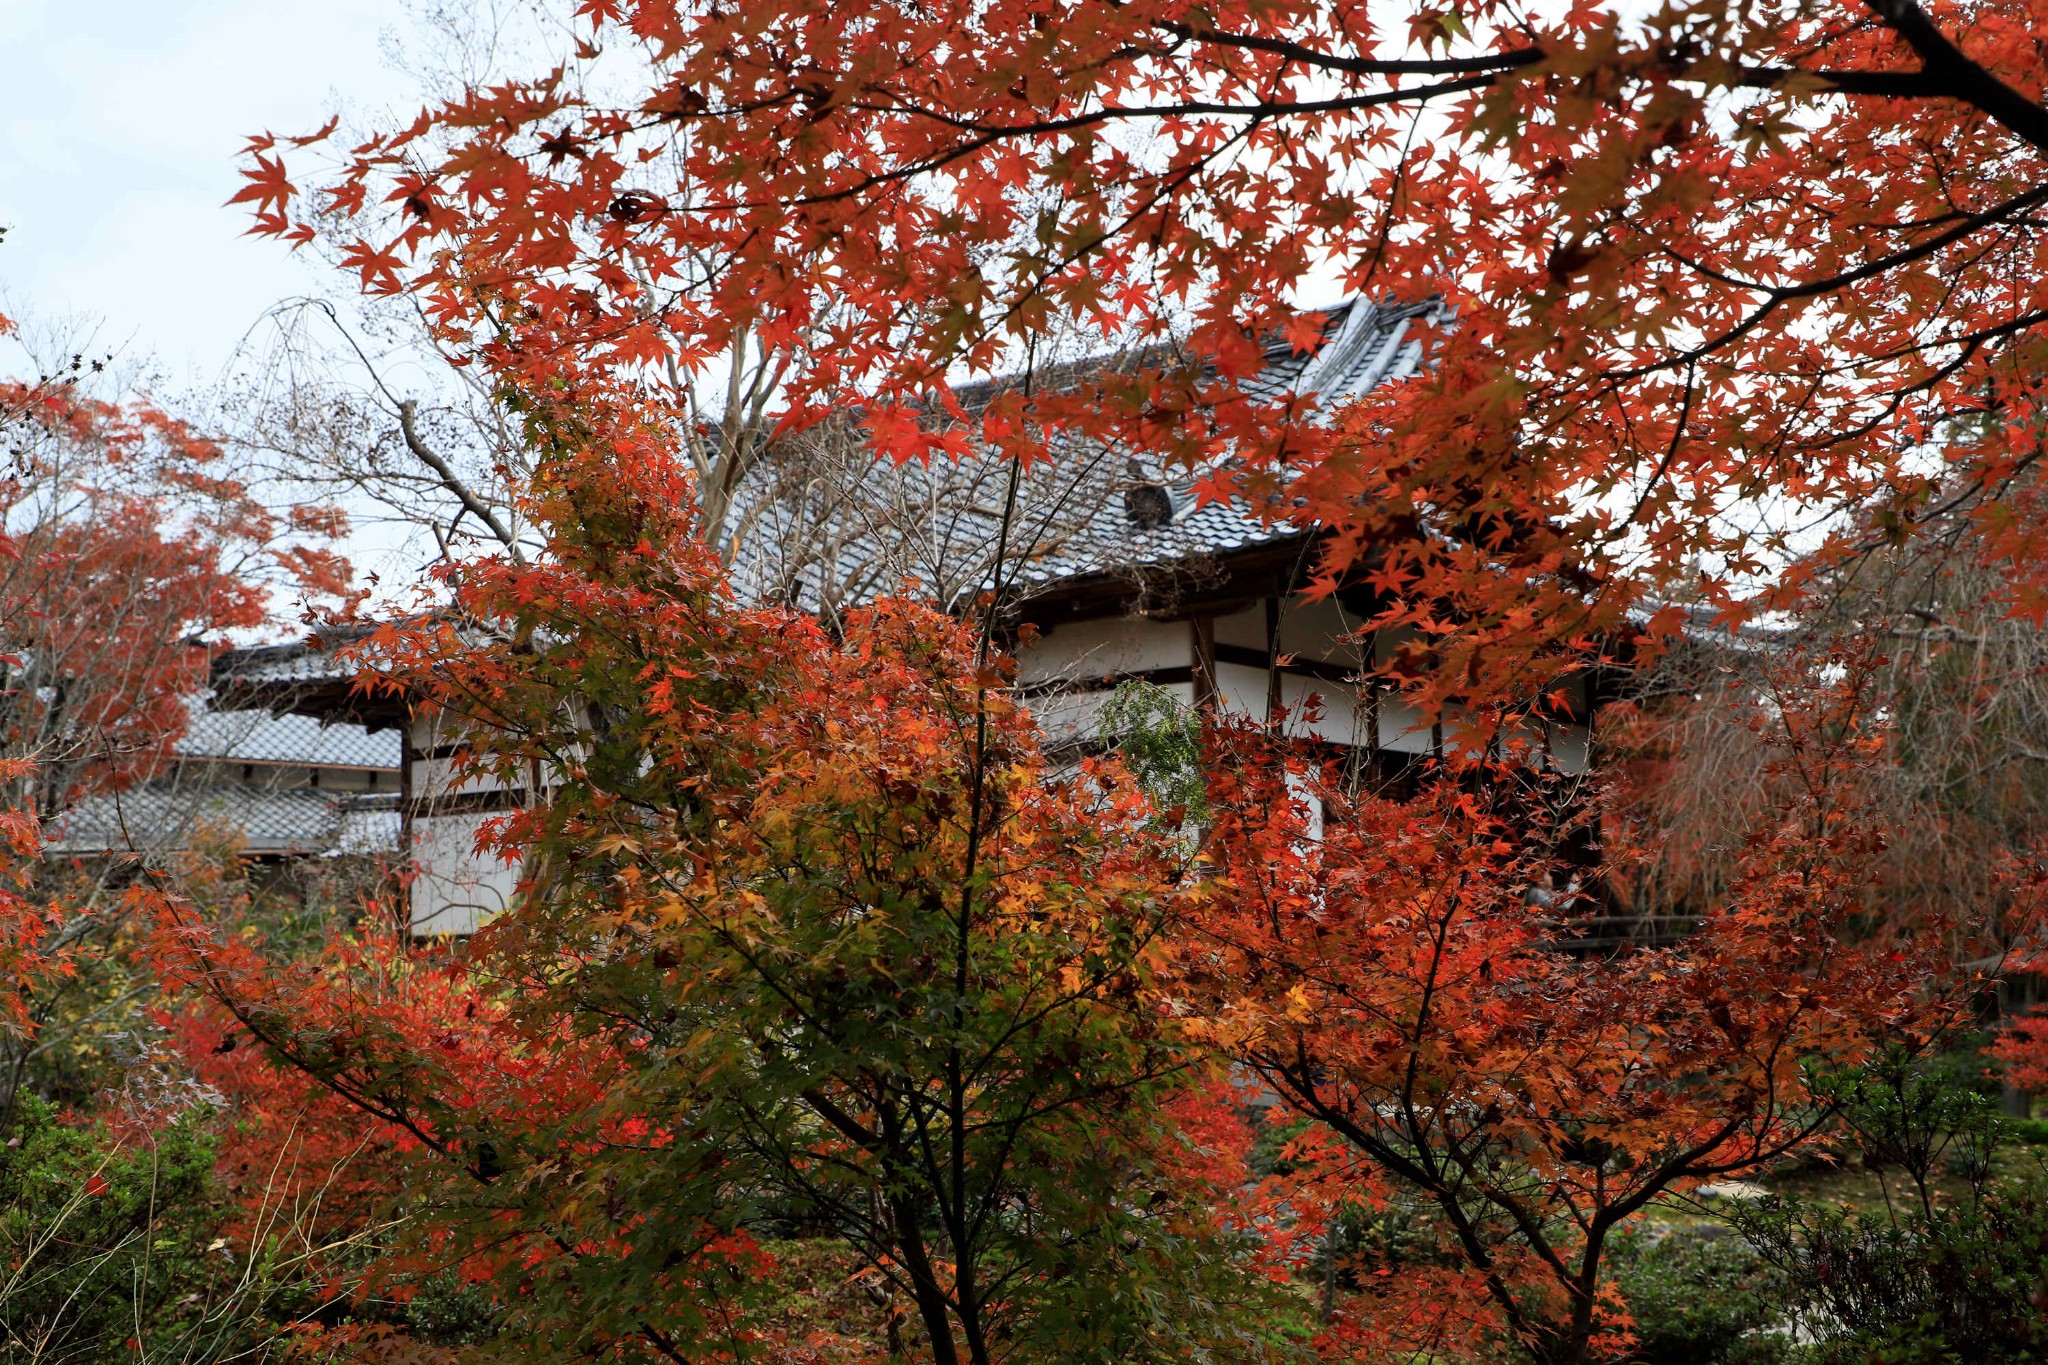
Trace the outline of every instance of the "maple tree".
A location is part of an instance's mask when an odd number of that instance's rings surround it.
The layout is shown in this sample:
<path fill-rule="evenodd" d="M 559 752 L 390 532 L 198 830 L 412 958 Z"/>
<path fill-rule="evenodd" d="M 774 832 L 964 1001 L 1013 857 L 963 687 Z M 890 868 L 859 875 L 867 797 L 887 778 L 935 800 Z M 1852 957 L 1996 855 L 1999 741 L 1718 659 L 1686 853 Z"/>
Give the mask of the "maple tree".
<path fill-rule="evenodd" d="M 1435 633 L 1460 687 L 1522 697 L 1541 684 L 1516 671 L 1532 640 L 1578 646 L 1682 582 L 1728 611 L 1788 550 L 1773 512 L 1863 504 L 1895 528 L 1931 513 L 1951 471 L 1986 499 L 1987 553 L 2012 566 L 2011 600 L 2033 609 L 2030 499 L 2007 487 L 2035 458 L 2039 160 L 2044 132 L 2029 3 L 1661 5 L 1628 16 L 1585 2 L 1535 15 L 1489 0 L 1394 13 L 1356 4 L 907 5 L 600 0 L 579 6 L 577 50 L 552 71 L 473 87 L 316 162 L 312 139 L 254 141 L 245 191 L 261 230 L 303 242 L 327 214 L 357 228 L 345 261 L 373 291 L 410 291 L 477 361 L 526 383 L 669 366 L 713 382 L 712 359 L 748 337 L 779 349 L 779 384 L 791 421 L 861 395 L 876 445 L 892 453 L 959 449 L 957 434 L 912 421 L 956 368 L 1001 369 L 1020 341 L 1064 318 L 1128 342 L 1173 341 L 1154 364 L 1037 401 L 1037 431 L 1117 437 L 1208 472 L 1225 450 L 1246 463 L 1213 484 L 1259 490 L 1286 468 L 1303 517 L 1332 529 L 1325 569 L 1370 568 L 1401 619 Z M 1426 372 L 1303 425 L 1289 402 L 1250 402 L 1240 390 L 1269 334 L 1314 337 L 1295 305 L 1320 280 L 1354 291 L 1442 292 L 1455 314 Z M 981 438 L 1015 442 L 1015 412 L 979 414 Z"/>
<path fill-rule="evenodd" d="M 1559 857 L 1568 827 L 1590 813 L 1519 767 L 1484 785 L 1453 777 L 1399 803 L 1357 792 L 1301 754 L 1277 753 L 1261 733 L 1224 736 L 1211 781 L 1216 888 L 1189 922 L 1174 984 L 1199 1001 L 1200 1027 L 1309 1126 L 1293 1139 L 1295 1198 L 1324 1211 L 1381 1204 L 1405 1191 L 1423 1196 L 1439 1217 L 1435 1266 L 1411 1267 L 1334 1319 L 1332 1337 L 1399 1360 L 1412 1351 L 1466 1358 L 1503 1336 L 1540 1363 L 1601 1359 L 1626 1343 L 1627 1310 L 1608 1285 L 1605 1258 L 1615 1233 L 1654 1201 L 1712 1178 L 1755 1172 L 1827 1129 L 1839 1101 L 1821 1081 L 1892 1041 L 1924 1049 L 1964 1017 L 1968 992 L 1944 987 L 1950 960 L 1939 932 L 1900 938 L 1866 931 L 1885 827 L 1867 808 L 1880 743 L 1867 673 L 1848 685 L 1817 683 L 1756 722 L 1771 756 L 1763 801 L 1748 816 L 1737 870 L 1682 942 L 1621 953 L 1576 945 L 1597 935 L 1605 910 Z M 1610 824 L 1610 866 L 1629 862 L 1625 831 Z"/>
<path fill-rule="evenodd" d="M 1635 865 L 1614 868 L 1613 892 L 1642 911 L 1674 913 L 1722 894 L 1759 805 L 1773 753 L 1750 722 L 1758 705 L 1770 706 L 1820 658 L 1842 649 L 1867 660 L 1872 711 L 1885 717 L 1884 741 L 1864 786 L 1873 816 L 1888 830 L 1871 909 L 1904 927 L 1921 923 L 1930 906 L 1941 910 L 1959 960 L 1996 961 L 2033 918 L 2014 897 L 2014 860 L 2038 857 L 2045 835 L 2039 625 L 2010 613 L 2004 574 L 1971 543 L 1973 517 L 1961 509 L 1852 564 L 1823 566 L 1808 606 L 1738 638 L 1707 632 L 1664 653 L 1620 690 L 1638 701 L 1603 716 L 1612 774 L 1626 785 L 1630 843 L 1648 855 Z"/>
<path fill-rule="evenodd" d="M 186 700 L 205 688 L 212 657 L 230 632 L 270 620 L 272 588 L 296 589 L 314 600 L 340 598 L 347 589 L 347 564 L 324 542 L 343 526 L 335 510 L 317 507 L 274 511 L 232 474 L 218 445 L 148 401 L 122 402 L 96 397 L 72 381 L 40 386 L 11 381 L 1 386 L 8 468 L 0 487 L 0 751 L 23 765 L 6 790 L 8 803 L 46 822 L 87 793 L 121 785 L 159 765 L 184 725 Z"/>
<path fill-rule="evenodd" d="M 531 509 L 551 540 L 535 562 L 483 561 L 450 573 L 464 619 L 386 627 L 364 644 L 380 682 L 461 713 L 472 780 L 520 783 L 546 772 L 546 801 L 486 826 L 487 851 L 522 863 L 523 897 L 443 966 L 408 961 L 402 949 L 342 945 L 302 964 L 279 963 L 166 897 L 161 951 L 175 980 L 203 990 L 285 1070 L 284 1092 L 316 1086 L 372 1120 L 419 1216 L 413 1244 L 497 1285 L 523 1338 L 538 1350 L 622 1349 L 669 1360 L 734 1358 L 797 1348 L 760 1319 L 775 1263 L 764 1224 L 837 1239 L 881 1304 L 866 1333 L 845 1326 L 809 1347 L 853 1359 L 883 1343 L 939 1361 L 1177 1359 L 1234 1339 L 1228 1304 L 1258 1296 L 1231 1239 L 1175 1179 L 1182 1160 L 1161 1108 L 1206 1068 L 1149 988 L 1166 927 L 1187 895 L 1181 846 L 1150 829 L 1145 799 L 1108 765 L 1057 778 L 975 632 L 932 611 L 888 600 L 847 617 L 837 637 L 790 608 L 741 609 L 724 589 L 716 556 L 690 535 L 690 483 L 633 426 L 541 426 L 560 450 Z"/>
<path fill-rule="evenodd" d="M 81 799 L 147 778 L 167 760 L 227 633 L 272 620 L 272 591 L 298 590 L 316 602 L 345 592 L 347 565 L 327 543 L 341 524 L 330 508 L 271 509 L 234 475 L 219 447 L 146 398 L 114 399 L 94 393 L 95 369 L 77 361 L 36 380 L 0 380 L 0 436 L 7 465 L 0 479 L 0 875 L 0 957 L 7 964 L 0 999 L 0 1121 L 11 1115 L 32 1059 L 52 1043 L 51 1029 L 72 1009 L 106 1031 L 120 1026 L 123 1012 L 78 1006 L 81 966 L 98 963 L 131 984 L 136 964 L 112 961 L 107 942 L 126 915 L 118 896 L 107 895 L 108 870 L 63 872 L 43 852 L 54 823 Z"/>
<path fill-rule="evenodd" d="M 1182 1333 L 1227 1329 L 1157 1304 L 1257 1296 L 1256 1262 L 1229 1240 L 1258 1233 L 1295 1264 L 1317 1222 L 1413 1188 L 1442 1215 L 1435 1263 L 1342 1303 L 1320 1342 L 1334 1356 L 1465 1349 L 1504 1334 L 1541 1362 L 1589 1360 L 1626 1342 L 1627 1312 L 1603 1279 L 1606 1244 L 1656 1198 L 1766 1165 L 1826 1129 L 1835 1106 L 1815 1071 L 1855 1065 L 1887 1038 L 1934 1039 L 1957 1018 L 1941 933 L 1878 939 L 1860 931 L 1883 830 L 1864 797 L 1883 731 L 1872 714 L 1868 660 L 1831 655 L 1756 719 L 1776 757 L 1739 874 L 1683 944 L 1617 956 L 1577 948 L 1592 911 L 1538 895 L 1583 811 L 1515 763 L 1484 782 L 1450 771 L 1405 803 L 1365 796 L 1264 730 L 1213 731 L 1203 861 L 1111 765 L 1056 778 L 973 628 L 897 602 L 852 615 L 838 638 L 786 607 L 740 608 L 689 523 L 688 482 L 637 427 L 541 432 L 568 444 L 535 502 L 548 553 L 450 571 L 464 615 L 384 628 L 367 646 L 376 679 L 463 715 L 472 778 L 522 786 L 543 771 L 547 800 L 487 828 L 485 850 L 523 863 L 524 897 L 445 965 L 376 936 L 291 965 L 165 901 L 165 960 L 261 1046 L 201 1063 L 217 1085 L 320 1132 L 319 1152 L 378 1151 L 346 1196 L 359 1212 L 398 1198 L 420 1214 L 380 1285 L 434 1262 L 498 1287 L 523 1338 L 542 1350 L 637 1349 L 667 1358 L 794 1349 L 769 1323 L 779 1268 L 764 1225 L 826 1233 L 863 1259 L 885 1305 L 865 1334 L 844 1324 L 810 1347 L 856 1358 L 875 1341 L 949 1361 L 1009 1352 L 1178 1354 Z M 1289 1175 L 1252 1186 L 1238 1088 L 1210 1083 L 1197 1043 L 1250 1069 L 1308 1127 L 1288 1144 Z"/>
<path fill-rule="evenodd" d="M 1380 603 L 1368 626 L 1418 628 L 1424 646 L 1396 681 L 1454 729 L 1514 738 L 1571 669 L 1606 660 L 1624 635 L 1646 656 L 1685 622 L 1680 596 L 1729 623 L 1783 608 L 1884 548 L 1960 517 L 1992 611 L 2041 614 L 2038 491 L 2043 149 L 2037 7 L 2024 1 L 1612 9 L 1581 2 L 1534 14 L 1491 0 L 1401 12 L 1337 3 L 1047 5 L 591 0 L 577 8 L 576 51 L 548 72 L 475 86 L 361 140 L 257 138 L 243 194 L 261 230 L 294 242 L 353 232 L 342 261 L 371 291 L 412 295 L 450 348 L 520 401 L 611 403 L 676 440 L 716 443 L 733 421 L 801 430 L 852 414 L 878 456 L 1032 462 L 1081 447 L 1142 450 L 1321 533 L 1320 589 L 1363 579 Z M 1303 1150 L 1347 1200 L 1400 1180 L 1430 1197 L 1446 1222 L 1448 1295 L 1398 1291 L 1371 1331 L 1509 1332 L 1537 1360 L 1577 1360 L 1617 1344 L 1624 1322 L 1600 1278 L 1605 1238 L 1659 1193 L 1788 1152 L 1826 1118 L 1801 1063 L 1855 1061 L 1885 1029 L 1938 1029 L 1944 929 L 1921 916 L 1896 945 L 1871 936 L 1861 907 L 1884 824 L 1863 783 L 1877 722 L 1819 699 L 1780 765 L 1744 851 L 1679 947 L 1606 957 L 1579 951 L 1525 892 L 1547 858 L 1525 802 L 1489 810 L 1466 773 L 1405 808 L 1323 790 L 1338 818 L 1315 840 L 1271 769 L 1225 775 L 1211 801 L 1216 894 L 1193 905 L 1203 1032 L 1319 1126 Z M 1247 387 L 1275 336 L 1307 351 L 1330 340 L 1303 298 L 1319 287 L 1445 299 L 1421 372 L 1364 394 L 1266 396 Z M 1041 339 L 1078 330 L 1139 358 L 964 405 L 949 380 L 1011 367 Z M 582 564 L 587 589 L 617 592 L 725 525 L 718 486 L 698 488 L 705 514 Z M 493 679 L 462 691 L 483 726 L 545 731 L 531 702 L 504 710 Z M 660 464 L 638 441 L 580 446 L 583 480 Z M 543 945 L 551 953 L 608 920 L 589 904 Z M 557 532 L 619 516 L 604 499 L 554 517 Z M 635 631 L 641 600 L 622 598 L 604 633 Z M 668 716 L 668 694 L 648 691 L 633 732 Z M 635 867 L 644 848 L 619 844 L 586 861 Z M 745 379 L 729 357 L 753 346 L 764 359 Z"/>

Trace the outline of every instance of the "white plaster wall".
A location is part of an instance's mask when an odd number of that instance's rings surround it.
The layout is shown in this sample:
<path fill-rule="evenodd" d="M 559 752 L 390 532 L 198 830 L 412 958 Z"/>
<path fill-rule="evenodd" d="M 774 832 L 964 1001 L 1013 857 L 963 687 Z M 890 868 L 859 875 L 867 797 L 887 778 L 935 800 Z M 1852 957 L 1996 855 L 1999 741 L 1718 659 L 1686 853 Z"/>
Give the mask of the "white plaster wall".
<path fill-rule="evenodd" d="M 1281 678 L 1280 698 L 1287 715 L 1286 734 L 1303 738 L 1312 737 L 1339 744 L 1357 745 L 1364 744 L 1366 716 L 1358 689 L 1344 683 L 1284 673 Z M 1319 716 L 1311 722 L 1305 714 L 1311 698 L 1320 700 Z"/>
<path fill-rule="evenodd" d="M 1345 663 L 1356 663 L 1361 657 L 1361 644 L 1352 637 L 1362 623 L 1346 614 L 1334 599 L 1305 600 L 1296 595 L 1282 599 L 1278 633 L 1280 653 L 1306 660 Z"/>
<path fill-rule="evenodd" d="M 1225 713 L 1245 717 L 1262 725 L 1268 718 L 1268 675 L 1265 671 L 1238 664 L 1219 662 L 1215 667 L 1216 698 L 1219 709 Z"/>
<path fill-rule="evenodd" d="M 1587 772 L 1589 753 L 1589 732 L 1583 724 L 1554 724 L 1549 726 L 1549 741 L 1552 763 L 1563 773 L 1577 775 Z"/>
<path fill-rule="evenodd" d="M 1310 847 L 1302 851 L 1312 857 L 1316 851 L 1313 846 L 1321 843 L 1324 836 L 1326 811 L 1322 800 L 1313 790 L 1307 774 L 1290 773 L 1284 774 L 1284 781 L 1289 797 L 1299 808 L 1304 820 L 1303 832 Z"/>
<path fill-rule="evenodd" d="M 439 709 L 423 707 L 412 716 L 407 725 L 409 743 L 414 749 L 424 752 L 455 742 L 460 738 L 460 728 L 451 717 Z"/>
<path fill-rule="evenodd" d="M 1410 625 L 1375 631 L 1376 661 L 1381 666 L 1393 661 L 1402 646 L 1419 639 L 1419 633 Z"/>
<path fill-rule="evenodd" d="M 478 770 L 460 773 L 456 772 L 457 758 L 451 757 L 411 759 L 412 794 L 416 800 L 432 801 L 457 793 L 475 793 L 525 789 L 525 782 L 507 782 L 494 773 Z"/>
<path fill-rule="evenodd" d="M 490 814 L 471 813 L 416 817 L 412 823 L 416 874 L 410 888 L 410 924 L 414 935 L 464 934 L 473 932 L 512 903 L 520 870 L 475 850 L 476 835 Z"/>
<path fill-rule="evenodd" d="M 1268 648 L 1265 604 L 1262 602 L 1242 610 L 1214 618 L 1213 623 L 1214 641 L 1220 645 L 1228 645 L 1252 649 L 1264 653 Z"/>
<path fill-rule="evenodd" d="M 1432 725 L 1426 716 L 1411 704 L 1390 693 L 1381 695 L 1379 706 L 1378 742 L 1380 748 L 1407 753 L 1421 754 L 1434 752 L 1434 739 Z"/>
<path fill-rule="evenodd" d="M 1093 689 L 1084 691 L 1053 693 L 1027 700 L 1026 705 L 1048 743 L 1057 744 L 1101 737 L 1101 713 L 1114 694 L 1114 689 Z M 1191 683 L 1162 684 L 1164 690 L 1183 706 L 1193 706 L 1193 688 Z"/>
<path fill-rule="evenodd" d="M 1018 683 L 1028 685 L 1061 680 L 1079 680 L 1154 669 L 1192 666 L 1191 629 L 1186 621 L 1160 621 L 1140 616 L 1065 623 L 1051 628 L 1017 652 Z"/>

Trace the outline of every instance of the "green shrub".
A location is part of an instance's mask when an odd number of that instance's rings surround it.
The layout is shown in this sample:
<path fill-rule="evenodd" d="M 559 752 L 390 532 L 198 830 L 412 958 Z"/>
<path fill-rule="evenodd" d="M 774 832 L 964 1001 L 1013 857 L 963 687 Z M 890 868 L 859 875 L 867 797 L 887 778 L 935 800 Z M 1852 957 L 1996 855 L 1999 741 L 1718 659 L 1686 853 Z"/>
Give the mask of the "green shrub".
<path fill-rule="evenodd" d="M 1909 1179 L 1923 1215 L 1932 1215 L 1936 1172 L 1944 1169 L 1978 1189 L 1992 1172 L 1992 1157 L 2000 1132 L 1996 1093 L 1975 1046 L 1925 1056 L 1895 1045 L 1854 1070 L 1810 1077 L 1815 1094 L 1835 1107 L 1837 1123 L 1873 1173 L 1899 1172 Z"/>
<path fill-rule="evenodd" d="M 66 1125 L 48 1103 L 24 1094 L 0 1155 L 0 1360 L 62 1361 L 67 1365 L 146 1361 L 177 1365 L 261 1361 L 280 1340 L 273 1315 L 281 1289 L 270 1255 L 238 1256 L 219 1235 L 225 1209 L 213 1187 L 213 1144 L 201 1113 L 188 1113 L 148 1133 L 119 1141 L 103 1127 Z"/>
<path fill-rule="evenodd" d="M 1880 1213 L 1790 1204 L 1747 1210 L 1735 1215 L 1749 1243 L 1783 1273 L 1789 1312 L 1815 1343 L 1801 1359 L 1814 1365 L 2030 1365 L 2048 1360 L 2048 1231 L 2048 1181 L 2036 1177 L 1989 1186 L 1971 1199 L 1921 1210 Z"/>
<path fill-rule="evenodd" d="M 1642 1365 L 1768 1365 L 1790 1359 L 1784 1338 L 1770 1331 L 1780 1314 L 1785 1290 L 1779 1273 L 1739 1237 L 1643 1228 L 1623 1233 L 1612 1250 L 1615 1281 L 1635 1320 L 1638 1343 L 1631 1360 Z"/>
<path fill-rule="evenodd" d="M 172 1124 L 151 1143 L 115 1145 L 97 1131 L 60 1125 L 49 1105 L 33 1096 L 19 1098 L 16 1124 L 0 1154 L 0 1332 L 0 1358 L 18 1350 L 56 1359 L 85 1361 L 133 1357 L 138 1318 L 146 1329 L 164 1308 L 207 1278 L 203 1261 L 178 1223 L 186 1209 L 203 1201 L 212 1165 L 211 1147 L 195 1124 Z"/>
<path fill-rule="evenodd" d="M 1207 796 L 1202 766 L 1200 721 L 1196 712 L 1179 701 L 1170 690 L 1138 679 L 1120 684 L 1100 713 L 1100 737 L 1120 750 L 1125 763 L 1165 820 L 1201 822 L 1208 817 Z"/>
<path fill-rule="evenodd" d="M 471 1283 L 448 1271 L 423 1280 L 405 1305 L 404 1320 L 412 1335 L 427 1343 L 442 1346 L 471 1345 L 490 1341 L 503 1327 L 504 1309 L 487 1286 Z"/>

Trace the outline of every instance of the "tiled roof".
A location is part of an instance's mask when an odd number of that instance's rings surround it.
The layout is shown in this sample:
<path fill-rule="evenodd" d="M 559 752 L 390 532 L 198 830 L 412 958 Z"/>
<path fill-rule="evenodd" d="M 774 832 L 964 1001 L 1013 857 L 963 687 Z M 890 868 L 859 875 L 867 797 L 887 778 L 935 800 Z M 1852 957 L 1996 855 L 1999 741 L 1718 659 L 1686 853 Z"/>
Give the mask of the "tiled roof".
<path fill-rule="evenodd" d="M 53 853 L 162 852 L 186 847 L 202 825 L 238 829 L 252 854 L 287 854 L 395 850 L 398 844 L 396 794 L 347 794 L 314 786 L 304 769 L 354 769 L 396 774 L 402 755 L 397 732 L 372 733 L 351 722 L 327 724 L 307 715 L 275 715 L 267 710 L 212 710 L 204 697 L 190 699 L 188 728 L 175 746 L 176 762 L 165 765 L 155 777 L 127 791 L 92 797 L 58 819 L 47 840 Z M 293 651 L 332 671 L 332 659 Z"/>
<path fill-rule="evenodd" d="M 1162 485 L 1127 453 L 1098 449 L 1068 449 L 1030 471 L 1020 485 L 1011 541 L 1023 564 L 1005 574 L 1007 590 L 1028 596 L 1072 580 L 1169 566 L 1295 540 L 1300 528 L 1262 519 L 1244 502 L 1197 504 L 1192 491 L 1200 475 L 1183 472 Z M 989 586 L 985 561 L 998 529 L 1008 470 L 995 461 L 871 466 L 861 496 L 847 498 L 838 525 L 781 517 L 772 503 L 752 510 L 761 523 L 743 540 L 733 575 L 742 595 L 759 595 L 764 586 L 790 578 L 790 534 L 832 539 L 839 579 L 857 584 L 852 601 L 896 587 L 885 576 L 909 571 L 942 600 L 953 601 Z M 1357 300 L 1328 310 L 1324 343 L 1308 355 L 1278 341 L 1267 353 L 1265 369 L 1244 387 L 1256 398 L 1314 394 L 1320 407 L 1334 406 L 1420 368 L 1425 350 L 1414 323 L 1448 316 L 1440 300 L 1404 305 Z M 1139 486 L 1162 486 L 1172 514 L 1158 525 L 1133 518 L 1126 512 L 1126 495 Z M 798 572 L 797 602 L 814 609 L 819 605 L 815 586 Z"/>
<path fill-rule="evenodd" d="M 1173 516 L 1160 527 L 1145 529 L 1125 515 L 1122 494 L 1136 482 L 1128 471 L 1103 469 L 1116 496 L 1100 504 L 1100 511 L 1077 529 L 1065 550 L 1031 561 L 1020 577 L 1023 585 L 1040 588 L 1062 580 L 1223 554 L 1298 537 L 1299 527 L 1264 520 L 1243 502 L 1195 504 L 1192 475 L 1165 485 Z M 1424 361 L 1424 342 L 1410 335 L 1417 319 L 1442 315 L 1444 306 L 1436 299 L 1408 306 L 1357 300 L 1331 311 L 1325 341 L 1313 354 L 1303 354 L 1282 343 L 1268 351 L 1266 368 L 1244 387 L 1256 398 L 1273 398 L 1289 392 L 1315 396 L 1318 407 L 1328 408 L 1362 395 L 1385 381 L 1414 374 Z"/>
<path fill-rule="evenodd" d="M 368 632 L 359 630 L 336 632 L 323 628 L 317 645 L 303 640 L 229 650 L 216 660 L 213 673 L 216 686 L 244 687 L 249 685 L 279 687 L 330 683 L 351 677 L 354 671 L 337 667 L 334 652 Z"/>
<path fill-rule="evenodd" d="M 818 563 L 830 564 L 842 606 L 894 590 L 907 574 L 942 601 L 957 602 L 988 586 L 989 550 L 996 539 L 1009 471 L 997 461 L 893 465 L 877 462 L 863 473 L 860 486 L 821 515 L 814 509 L 793 509 L 762 490 L 751 499 L 742 488 L 736 516 L 747 525 L 733 569 L 734 586 L 743 598 L 760 598 L 794 583 L 793 600 L 811 610 L 820 608 Z M 1195 505 L 1193 473 L 1163 484 L 1171 515 L 1158 524 L 1143 524 L 1126 514 L 1125 496 L 1138 486 L 1157 486 L 1158 474 L 1133 469 L 1126 452 L 1070 450 L 1033 468 L 1022 481 L 1011 539 L 1014 568 L 1005 574 L 1007 589 L 1025 596 L 1053 592 L 1063 583 L 1118 573 L 1159 570 L 1297 539 L 1298 527 L 1264 521 L 1243 503 Z M 1325 310 L 1324 342 L 1311 354 L 1280 340 L 1267 351 L 1265 368 L 1244 387 L 1255 398 L 1315 394 L 1321 406 L 1332 406 L 1420 368 L 1425 357 L 1415 323 L 1449 317 L 1440 299 L 1407 304 L 1359 299 Z M 328 649 L 290 644 L 234 652 L 221 661 L 217 680 L 264 696 L 340 683 L 351 676 Z"/>
<path fill-rule="evenodd" d="M 369 732 L 359 725 L 342 722 L 326 724 L 306 715 L 275 715 L 265 710 L 212 711 L 195 699 L 187 731 L 176 744 L 176 752 L 187 759 L 212 759 L 233 762 L 397 770 L 400 763 L 400 738 L 395 731 Z"/>
<path fill-rule="evenodd" d="M 46 845 L 55 854 L 87 854 L 109 852 L 159 853 L 187 847 L 201 827 L 239 830 L 248 852 L 261 854 L 396 851 L 399 843 L 396 797 L 340 797 L 311 788 L 268 789 L 242 784 L 204 785 L 165 782 L 145 784 L 128 791 L 90 799 L 58 819 Z"/>

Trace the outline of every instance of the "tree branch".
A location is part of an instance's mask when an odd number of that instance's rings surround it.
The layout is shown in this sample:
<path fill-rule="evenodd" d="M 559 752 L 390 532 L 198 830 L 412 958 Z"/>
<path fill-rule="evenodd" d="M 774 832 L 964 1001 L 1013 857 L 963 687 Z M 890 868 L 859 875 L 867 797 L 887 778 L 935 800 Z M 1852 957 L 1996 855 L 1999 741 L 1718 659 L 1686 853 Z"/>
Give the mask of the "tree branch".
<path fill-rule="evenodd" d="M 516 537 L 497 515 L 424 440 L 416 430 L 416 400 L 406 399 L 396 403 L 402 436 L 409 450 L 438 476 L 442 484 L 462 505 L 464 509 L 484 523 L 492 533 L 506 548 L 514 563 L 524 565 L 525 559 Z"/>
<path fill-rule="evenodd" d="M 1869 5 L 1923 61 L 1922 73 L 1937 91 L 1970 104 L 2041 151 L 2048 151 L 2048 112 L 1970 58 L 1940 32 L 1914 0 L 1866 0 Z"/>

